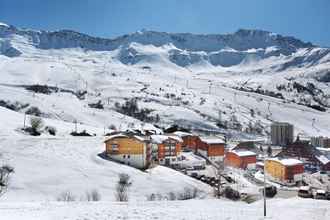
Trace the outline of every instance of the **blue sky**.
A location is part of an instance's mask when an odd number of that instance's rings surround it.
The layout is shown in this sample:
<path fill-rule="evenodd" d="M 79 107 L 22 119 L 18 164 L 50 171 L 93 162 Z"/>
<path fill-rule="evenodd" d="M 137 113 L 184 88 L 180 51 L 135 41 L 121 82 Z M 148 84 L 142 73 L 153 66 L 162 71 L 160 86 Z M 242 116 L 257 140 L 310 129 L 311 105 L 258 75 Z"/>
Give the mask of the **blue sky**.
<path fill-rule="evenodd" d="M 20 27 L 49 30 L 72 29 L 95 36 L 112 37 L 133 32 L 144 28 L 150 30 L 173 32 L 214 33 L 226 33 L 233 32 L 240 28 L 269 30 L 280 34 L 294 36 L 300 39 L 324 46 L 330 46 L 330 0 L 209 0 L 84 0 L 0 0 L 0 21 Z"/>

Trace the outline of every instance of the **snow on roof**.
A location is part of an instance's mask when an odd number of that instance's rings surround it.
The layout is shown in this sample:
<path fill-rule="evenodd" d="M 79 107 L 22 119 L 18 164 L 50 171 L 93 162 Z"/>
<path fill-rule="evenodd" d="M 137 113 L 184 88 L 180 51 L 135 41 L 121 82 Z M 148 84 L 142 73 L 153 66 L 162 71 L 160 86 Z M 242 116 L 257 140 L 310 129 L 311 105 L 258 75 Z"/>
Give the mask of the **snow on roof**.
<path fill-rule="evenodd" d="M 10 26 L 4 23 L 0 22 L 0 26 L 3 26 L 8 27 Z"/>
<path fill-rule="evenodd" d="M 152 138 L 153 142 L 158 143 L 158 144 L 163 142 L 170 138 L 171 139 L 173 139 L 179 142 L 182 142 L 182 139 L 180 137 L 172 135 L 151 135 L 151 140 Z"/>
<path fill-rule="evenodd" d="M 260 162 L 256 162 L 256 165 L 263 166 L 264 166 L 264 163 L 259 161 Z"/>
<path fill-rule="evenodd" d="M 112 135 L 107 137 L 105 141 L 106 142 L 112 139 L 117 138 L 123 137 L 127 137 L 129 136 L 120 133 L 118 134 Z"/>
<path fill-rule="evenodd" d="M 315 193 L 321 194 L 325 194 L 327 192 L 324 190 L 319 189 L 315 191 L 317 192 Z"/>
<path fill-rule="evenodd" d="M 328 159 L 327 157 L 323 155 L 316 156 L 316 158 L 324 165 L 330 163 L 329 157 Z"/>
<path fill-rule="evenodd" d="M 175 140 L 179 142 L 183 142 L 182 138 L 178 136 L 173 135 L 169 135 L 168 137 Z"/>
<path fill-rule="evenodd" d="M 172 134 L 174 134 L 180 137 L 191 136 L 192 136 L 192 134 L 187 132 L 177 131 Z"/>
<path fill-rule="evenodd" d="M 119 133 L 121 134 L 117 134 L 109 136 L 108 137 L 105 141 L 106 142 L 112 139 L 117 138 L 124 138 L 133 137 L 138 140 L 141 141 L 145 141 L 149 140 L 147 138 L 143 136 L 139 136 L 135 135 L 134 136 L 130 136 L 123 134 Z"/>
<path fill-rule="evenodd" d="M 309 191 L 310 190 L 310 186 L 302 186 L 298 189 L 300 190 Z"/>
<path fill-rule="evenodd" d="M 206 143 L 209 144 L 223 144 L 225 143 L 224 140 L 220 139 L 222 138 L 214 137 L 200 137 L 201 141 Z"/>
<path fill-rule="evenodd" d="M 256 156 L 256 153 L 255 153 L 251 151 L 243 150 L 234 150 L 230 152 L 237 154 L 235 155 L 237 155 L 241 157 L 250 156 Z"/>
<path fill-rule="evenodd" d="M 296 165 L 303 164 L 303 162 L 297 159 L 291 158 L 285 159 L 273 158 L 269 158 L 266 160 L 271 160 L 276 161 L 286 166 L 292 166 Z"/>
<path fill-rule="evenodd" d="M 194 154 L 195 153 L 189 152 L 181 152 L 181 155 L 185 157 L 185 160 L 191 161 L 196 160 L 201 161 L 205 161 L 205 159 L 199 156 Z"/>
<path fill-rule="evenodd" d="M 152 142 L 158 143 L 158 144 L 163 142 L 164 141 L 168 139 L 168 136 L 164 135 L 151 135 L 151 138 Z"/>

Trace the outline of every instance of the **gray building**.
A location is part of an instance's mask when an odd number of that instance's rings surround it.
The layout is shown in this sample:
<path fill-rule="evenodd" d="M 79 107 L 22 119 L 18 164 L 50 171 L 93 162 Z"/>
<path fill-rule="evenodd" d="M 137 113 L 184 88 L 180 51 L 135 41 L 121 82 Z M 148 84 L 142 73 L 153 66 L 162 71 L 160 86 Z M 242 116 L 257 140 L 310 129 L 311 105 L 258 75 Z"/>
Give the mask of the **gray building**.
<path fill-rule="evenodd" d="M 273 145 L 285 146 L 292 143 L 293 142 L 294 134 L 294 129 L 293 125 L 285 122 L 275 122 L 271 124 L 271 141 Z"/>
<path fill-rule="evenodd" d="M 324 137 L 320 136 L 318 137 L 312 137 L 311 140 L 311 145 L 315 147 L 330 148 L 330 138 L 328 137 Z"/>

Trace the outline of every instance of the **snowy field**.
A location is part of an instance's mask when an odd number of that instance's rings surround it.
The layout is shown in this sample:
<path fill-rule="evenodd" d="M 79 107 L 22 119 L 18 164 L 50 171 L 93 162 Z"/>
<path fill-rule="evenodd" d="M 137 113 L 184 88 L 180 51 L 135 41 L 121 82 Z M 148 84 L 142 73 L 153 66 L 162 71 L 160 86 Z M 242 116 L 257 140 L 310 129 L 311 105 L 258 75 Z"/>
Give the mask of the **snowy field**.
<path fill-rule="evenodd" d="M 97 154 L 104 152 L 103 138 L 93 137 L 70 137 L 66 138 L 0 138 L 1 163 L 5 164 L 9 164 L 15 168 L 15 172 L 12 176 L 8 192 L 1 198 L 0 202 L 20 202 L 33 201 L 37 202 L 56 201 L 60 194 L 67 192 L 71 192 L 78 200 L 84 200 L 86 193 L 96 189 L 101 195 L 101 200 L 111 201 L 115 201 L 115 188 L 119 173 L 127 173 L 131 178 L 132 184 L 130 188 L 130 200 L 135 201 L 145 201 L 150 194 L 160 194 L 164 196 L 171 192 L 178 193 L 182 193 L 185 187 L 199 189 L 201 197 L 207 197 L 212 194 L 212 189 L 207 185 L 166 167 L 158 166 L 145 172 L 136 169 L 128 166 L 102 159 Z"/>
<path fill-rule="evenodd" d="M 116 219 L 143 220 L 156 219 L 167 220 L 171 219 L 190 220 L 259 220 L 263 219 L 263 202 L 254 203 L 249 205 L 245 203 L 220 200 L 189 200 L 185 201 L 140 202 L 136 203 L 96 202 L 63 202 L 9 203 L 0 203 L 0 213 L 1 219 L 8 220 L 103 220 Z M 326 220 L 330 218 L 329 202 L 325 201 L 306 199 L 293 198 L 291 199 L 278 199 L 268 200 L 267 219 L 278 220 L 291 220 L 295 219 L 304 220 Z"/>

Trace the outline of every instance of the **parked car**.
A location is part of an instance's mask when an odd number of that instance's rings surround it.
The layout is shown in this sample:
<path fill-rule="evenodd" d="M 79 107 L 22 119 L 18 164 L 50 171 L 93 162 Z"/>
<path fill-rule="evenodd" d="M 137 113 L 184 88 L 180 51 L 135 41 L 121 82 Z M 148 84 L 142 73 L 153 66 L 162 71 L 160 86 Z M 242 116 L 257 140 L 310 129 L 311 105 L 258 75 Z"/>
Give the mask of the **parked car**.
<path fill-rule="evenodd" d="M 298 191 L 298 196 L 304 198 L 313 198 L 313 196 L 311 188 L 308 186 L 301 186 Z"/>
<path fill-rule="evenodd" d="M 329 190 L 326 194 L 327 200 L 330 200 L 330 192 Z"/>
<path fill-rule="evenodd" d="M 271 198 L 273 198 L 277 193 L 277 188 L 274 186 L 266 186 L 266 197 Z"/>
<path fill-rule="evenodd" d="M 193 172 L 189 175 L 194 178 L 198 178 L 198 173 L 197 172 Z"/>
<path fill-rule="evenodd" d="M 315 199 L 326 200 L 327 198 L 326 191 L 324 190 L 316 190 L 314 196 Z"/>

